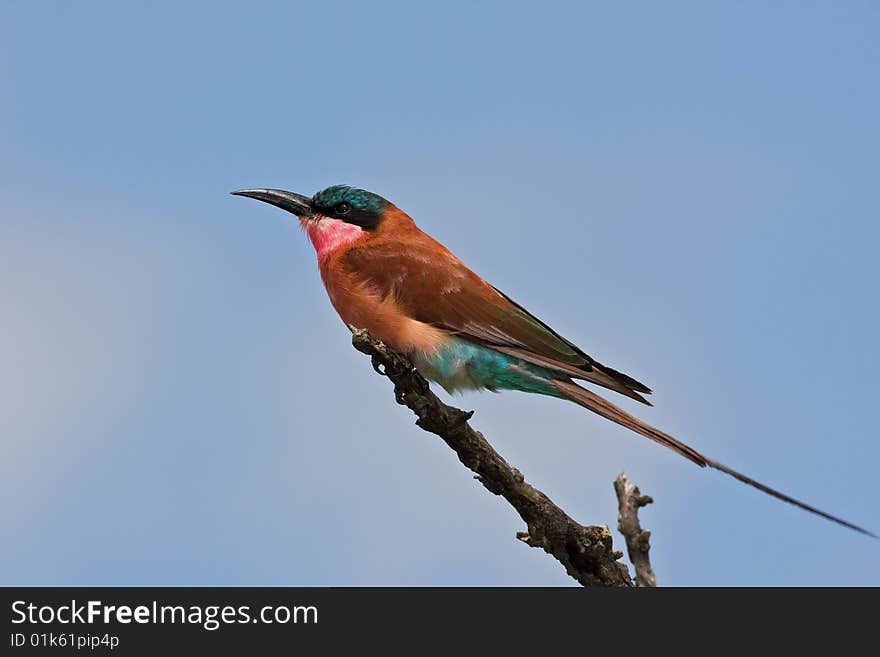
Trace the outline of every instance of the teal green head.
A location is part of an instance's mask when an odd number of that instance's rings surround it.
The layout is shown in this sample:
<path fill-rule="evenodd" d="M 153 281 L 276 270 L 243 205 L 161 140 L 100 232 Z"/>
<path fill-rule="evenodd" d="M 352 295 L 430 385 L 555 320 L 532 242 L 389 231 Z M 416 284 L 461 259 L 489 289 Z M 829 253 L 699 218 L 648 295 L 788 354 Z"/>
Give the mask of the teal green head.
<path fill-rule="evenodd" d="M 391 205 L 389 201 L 371 192 L 345 185 L 334 185 L 316 193 L 310 198 L 296 193 L 273 189 L 251 189 L 232 192 L 232 194 L 257 199 L 279 207 L 305 220 L 323 217 L 335 219 L 357 226 L 365 230 L 375 230 L 381 222 L 385 209 Z"/>

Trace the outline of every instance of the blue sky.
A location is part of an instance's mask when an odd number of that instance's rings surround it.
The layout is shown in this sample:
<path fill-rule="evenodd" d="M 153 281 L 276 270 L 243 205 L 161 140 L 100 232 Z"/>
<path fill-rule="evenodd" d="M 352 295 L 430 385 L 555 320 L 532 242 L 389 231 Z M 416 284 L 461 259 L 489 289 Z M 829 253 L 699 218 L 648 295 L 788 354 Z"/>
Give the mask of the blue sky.
<path fill-rule="evenodd" d="M 551 558 L 514 540 L 523 523 L 505 503 L 484 491 L 442 443 L 419 430 L 350 341 L 321 288 L 311 248 L 290 216 L 227 192 L 245 187 L 277 186 L 306 194 L 343 181 L 391 198 L 480 273 L 594 356 L 650 384 L 656 406 L 640 415 L 719 460 L 854 522 L 880 531 L 874 483 L 880 454 L 875 415 L 880 363 L 878 281 L 880 117 L 880 7 L 875 3 L 441 3 L 404 7 L 402 3 L 16 3 L 0 7 L 0 425 L 0 584 L 309 585 L 573 585 Z M 516 394 L 457 397 L 500 452 L 579 521 L 617 525 L 612 479 L 622 470 L 657 501 L 641 515 L 653 535 L 653 562 L 661 585 L 880 585 L 879 543 L 797 511 L 561 401 Z"/>

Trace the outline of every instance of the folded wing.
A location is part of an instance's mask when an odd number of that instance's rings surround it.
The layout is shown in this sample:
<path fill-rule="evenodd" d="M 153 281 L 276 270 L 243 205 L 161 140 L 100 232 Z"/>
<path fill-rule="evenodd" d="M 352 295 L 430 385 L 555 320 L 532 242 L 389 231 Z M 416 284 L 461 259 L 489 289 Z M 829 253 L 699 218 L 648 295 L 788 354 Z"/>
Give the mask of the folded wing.
<path fill-rule="evenodd" d="M 390 240 L 375 240 L 349 250 L 343 263 L 353 275 L 359 276 L 383 298 L 391 296 L 403 311 L 415 319 L 444 329 L 473 342 L 557 372 L 562 376 L 590 381 L 647 404 L 641 393 L 651 393 L 650 389 L 634 379 L 600 363 L 469 269 L 448 250 L 422 232 L 419 239 L 407 239 L 406 243 Z"/>

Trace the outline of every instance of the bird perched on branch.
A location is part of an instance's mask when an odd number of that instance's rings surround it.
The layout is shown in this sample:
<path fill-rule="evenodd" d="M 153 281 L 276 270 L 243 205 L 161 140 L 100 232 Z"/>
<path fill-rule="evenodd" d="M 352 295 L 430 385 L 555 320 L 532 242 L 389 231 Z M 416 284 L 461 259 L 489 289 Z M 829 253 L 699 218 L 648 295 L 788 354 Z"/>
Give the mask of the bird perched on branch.
<path fill-rule="evenodd" d="M 316 251 L 320 272 L 332 305 L 347 325 L 364 329 L 396 351 L 407 354 L 421 374 L 451 392 L 473 389 L 516 390 L 569 400 L 677 452 L 699 466 L 719 470 L 774 497 L 862 533 L 873 535 L 868 531 L 768 487 L 709 458 L 670 435 L 646 423 L 574 381 L 593 383 L 645 404 L 649 388 L 633 378 L 599 362 L 472 271 L 441 244 L 419 229 L 411 217 L 386 199 L 365 190 L 337 184 L 310 197 L 275 189 L 247 189 L 232 194 L 261 200 L 298 216 Z"/>

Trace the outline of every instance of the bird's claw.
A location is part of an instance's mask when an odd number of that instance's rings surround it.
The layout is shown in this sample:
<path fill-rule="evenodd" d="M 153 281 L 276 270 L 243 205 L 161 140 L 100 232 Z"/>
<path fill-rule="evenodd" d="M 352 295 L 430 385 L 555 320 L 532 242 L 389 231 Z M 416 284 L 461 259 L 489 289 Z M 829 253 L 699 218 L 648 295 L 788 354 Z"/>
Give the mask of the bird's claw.
<path fill-rule="evenodd" d="M 429 383 L 425 377 L 423 376 L 414 368 L 413 370 L 414 378 L 419 386 L 420 392 L 422 394 L 426 394 L 429 390 Z"/>
<path fill-rule="evenodd" d="M 371 357 L 371 364 L 375 372 L 383 376 L 387 376 L 386 370 L 384 366 L 375 355 Z"/>
<path fill-rule="evenodd" d="M 401 376 L 406 373 L 408 368 L 407 365 L 392 361 L 391 365 L 386 365 L 385 370 L 389 376 L 396 377 Z"/>

